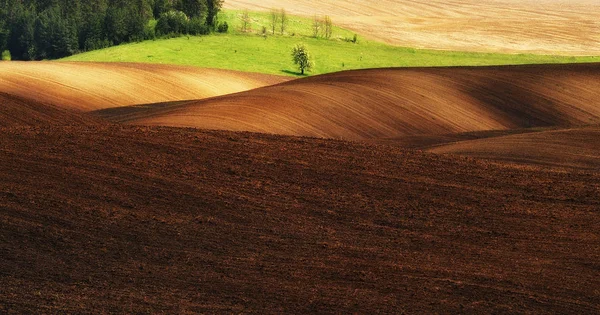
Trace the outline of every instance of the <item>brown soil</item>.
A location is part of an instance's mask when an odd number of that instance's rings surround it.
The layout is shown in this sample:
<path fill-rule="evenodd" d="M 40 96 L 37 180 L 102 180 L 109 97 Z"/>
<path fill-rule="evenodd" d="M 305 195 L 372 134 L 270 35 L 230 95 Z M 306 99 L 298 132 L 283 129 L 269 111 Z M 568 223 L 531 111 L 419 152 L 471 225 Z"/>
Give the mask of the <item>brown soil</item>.
<path fill-rule="evenodd" d="M 0 92 L 0 128 L 20 126 L 54 125 L 87 124 L 92 124 L 99 123 L 98 119 L 92 117 L 84 114 L 68 110 L 61 107 L 49 104 L 40 103 L 17 96 Z"/>
<path fill-rule="evenodd" d="M 203 128 L 357 140 L 391 138 L 421 135 L 436 135 L 489 130 L 511 130 L 517 128 L 552 127 L 565 127 L 600 123 L 600 64 L 584 64 L 580 65 L 549 65 L 531 66 L 383 69 L 350 71 L 312 77 L 240 93 L 197 101 L 139 106 L 101 111 L 96 114 L 112 121 L 143 125 L 154 125 Z"/>
<path fill-rule="evenodd" d="M 234 71 L 154 64 L 103 63 L 29 62 L 1 62 L 0 67 L 0 91 L 34 100 L 58 105 L 62 107 L 84 111 L 138 104 L 203 98 L 243 91 L 286 81 L 286 77 L 238 72 Z"/>
<path fill-rule="evenodd" d="M 0 313 L 474 313 L 600 314 L 600 203 L 599 126 L 571 127 L 600 122 L 599 65 L 364 70 L 314 77 L 205 100 L 162 103 L 85 113 L 88 109 L 119 106 L 119 101 L 144 102 L 146 96 L 123 82 L 154 82 L 139 65 L 97 65 L 66 64 L 65 77 L 54 82 L 46 76 L 55 64 L 44 62 L 28 81 L 23 79 L 26 66 L 0 78 L 17 77 L 30 88 L 3 84 L 17 94 L 28 93 L 33 99 L 0 92 Z M 164 124 L 284 133 L 365 140 L 360 142 L 240 132 L 110 124 L 103 119 L 140 124 Z M 94 73 L 104 66 L 133 71 L 116 86 L 99 79 L 93 85 Z M 165 90 L 153 96 L 164 101 L 177 97 L 178 92 Z M 410 150 L 400 146 L 432 150 L 450 155 Z M 106 89 L 107 102 L 102 104 L 98 88 Z"/>
<path fill-rule="evenodd" d="M 330 15 L 335 24 L 348 28 L 372 38 L 403 46 L 451 50 L 513 52 L 560 53 L 579 55 L 600 55 L 600 2 L 596 0 L 451 0 L 389 0 L 373 1 L 351 0 L 324 0 L 320 1 L 298 0 L 266 0 L 262 1 L 240 0 L 227 0 L 224 7 L 235 9 L 268 10 L 272 8 L 285 8 L 288 12 L 311 17 L 315 15 Z"/>
<path fill-rule="evenodd" d="M 384 146 L 318 139 L 179 129 L 99 125 L 84 127 L 24 127 L 0 130 L 0 304 L 0 312 L 31 313 L 113 312 L 118 313 L 371 313 L 560 313 L 597 314 L 600 310 L 600 211 L 600 172 L 551 172 L 540 168 L 492 164 L 475 159 L 449 157 Z"/>
<path fill-rule="evenodd" d="M 428 151 L 436 153 L 446 153 L 465 155 L 492 160 L 549 166 L 568 167 L 595 170 L 600 170 L 600 126 L 536 132 L 468 141 L 462 141 L 433 147 Z"/>

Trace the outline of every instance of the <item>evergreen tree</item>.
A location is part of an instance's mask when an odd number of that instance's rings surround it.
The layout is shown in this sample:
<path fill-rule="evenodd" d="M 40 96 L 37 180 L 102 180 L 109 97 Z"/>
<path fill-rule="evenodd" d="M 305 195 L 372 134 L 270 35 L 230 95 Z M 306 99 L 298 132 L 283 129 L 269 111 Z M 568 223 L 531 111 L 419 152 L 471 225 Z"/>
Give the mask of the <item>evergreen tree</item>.
<path fill-rule="evenodd" d="M 181 0 L 181 11 L 185 13 L 189 18 L 203 18 L 207 16 L 207 7 L 206 0 Z"/>
<path fill-rule="evenodd" d="M 173 9 L 172 4 L 169 0 L 155 0 L 153 7 L 153 14 L 154 18 L 158 20 L 162 15 L 163 14 Z"/>
<path fill-rule="evenodd" d="M 81 27 L 79 35 L 79 46 L 81 50 L 86 51 L 104 48 L 110 46 L 110 44 L 104 35 L 104 26 L 105 16 L 104 12 L 99 12 L 96 14 L 91 14 L 86 18 L 86 22 Z"/>
<path fill-rule="evenodd" d="M 107 40 L 114 45 L 118 45 L 126 41 L 127 37 L 127 18 L 128 20 L 127 12 L 122 8 L 116 6 L 112 6 L 107 9 L 106 14 L 104 21 L 104 34 Z"/>
<path fill-rule="evenodd" d="M 206 0 L 207 11 L 206 20 L 206 25 L 213 29 L 218 23 L 217 17 L 221 9 L 223 4 L 223 0 Z"/>
<path fill-rule="evenodd" d="M 17 2 L 12 11 L 10 30 L 10 34 L 7 45 L 13 59 L 29 60 L 33 60 L 36 58 L 35 37 L 35 26 L 36 16 L 34 10 L 19 2 Z"/>
<path fill-rule="evenodd" d="M 1 53 L 7 49 L 8 37 L 9 39 L 10 33 L 5 22 L 5 20 L 0 20 L 0 53 Z"/>
<path fill-rule="evenodd" d="M 60 58 L 71 55 L 78 50 L 77 34 L 75 31 L 74 20 L 69 20 L 62 15 L 61 9 L 57 6 L 53 6 L 41 12 L 36 20 L 35 34 L 36 50 L 38 59 L 51 59 Z"/>
<path fill-rule="evenodd" d="M 217 24 L 217 15 L 221 8 L 223 0 L 0 0 L 0 52 L 5 49 L 10 50 L 13 59 L 22 60 L 47 59 L 60 58 L 81 51 L 97 49 L 132 41 L 154 38 L 155 32 L 165 34 L 205 34 L 214 29 Z M 148 23 L 151 18 L 158 19 L 156 30 Z"/>

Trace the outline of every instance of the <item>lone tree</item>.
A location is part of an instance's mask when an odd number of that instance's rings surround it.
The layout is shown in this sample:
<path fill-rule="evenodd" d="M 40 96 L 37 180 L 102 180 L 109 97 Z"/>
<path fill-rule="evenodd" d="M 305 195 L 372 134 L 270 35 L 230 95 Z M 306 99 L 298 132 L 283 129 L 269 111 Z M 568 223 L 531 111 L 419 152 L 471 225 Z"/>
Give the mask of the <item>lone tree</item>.
<path fill-rule="evenodd" d="M 280 32 L 282 36 L 287 28 L 288 18 L 286 11 L 284 8 L 281 8 L 280 11 L 280 15 L 279 19 L 280 25 Z"/>
<path fill-rule="evenodd" d="M 324 21 L 324 32 L 325 38 L 330 39 L 332 35 L 333 29 L 333 24 L 331 19 L 329 16 L 325 16 Z"/>
<path fill-rule="evenodd" d="M 222 7 L 224 0 L 206 0 L 207 11 L 206 20 L 206 25 L 213 29 L 218 25 L 218 21 L 217 20 L 218 14 Z"/>
<path fill-rule="evenodd" d="M 280 18 L 278 10 L 273 8 L 270 12 L 270 19 L 272 31 L 273 36 L 275 33 L 276 27 L 278 26 L 279 18 Z"/>
<path fill-rule="evenodd" d="M 318 18 L 316 14 L 315 13 L 313 20 L 312 29 L 314 39 L 315 38 L 319 37 L 319 33 L 322 27 L 322 23 L 321 19 Z"/>
<path fill-rule="evenodd" d="M 302 75 L 304 75 L 305 71 L 310 71 L 314 65 L 314 63 L 311 58 L 309 52 L 304 44 L 297 44 L 292 51 L 292 55 L 295 66 L 296 64 L 300 70 Z"/>
<path fill-rule="evenodd" d="M 247 31 L 251 30 L 251 21 L 248 10 L 247 9 L 243 11 L 241 18 L 241 31 L 244 32 L 249 32 Z"/>

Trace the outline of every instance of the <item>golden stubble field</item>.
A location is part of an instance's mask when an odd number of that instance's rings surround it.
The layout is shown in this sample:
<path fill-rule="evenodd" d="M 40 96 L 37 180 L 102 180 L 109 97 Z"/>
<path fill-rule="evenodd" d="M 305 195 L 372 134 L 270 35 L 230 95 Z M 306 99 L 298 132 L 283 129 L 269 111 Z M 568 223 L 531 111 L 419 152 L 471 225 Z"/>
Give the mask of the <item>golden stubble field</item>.
<path fill-rule="evenodd" d="M 592 0 L 567 1 L 563 0 L 518 1 L 514 0 L 453 0 L 449 1 L 435 0 L 414 0 L 410 1 L 388 0 L 379 1 L 337 0 L 312 1 L 304 0 L 267 0 L 258 2 L 247 0 L 227 0 L 224 6 L 229 9 L 268 10 L 272 8 L 285 8 L 289 13 L 309 16 L 320 15 L 330 15 L 335 24 L 354 30 L 369 37 L 397 45 L 447 50 L 514 52 L 555 53 L 579 55 L 591 55 L 600 54 L 600 1 Z"/>

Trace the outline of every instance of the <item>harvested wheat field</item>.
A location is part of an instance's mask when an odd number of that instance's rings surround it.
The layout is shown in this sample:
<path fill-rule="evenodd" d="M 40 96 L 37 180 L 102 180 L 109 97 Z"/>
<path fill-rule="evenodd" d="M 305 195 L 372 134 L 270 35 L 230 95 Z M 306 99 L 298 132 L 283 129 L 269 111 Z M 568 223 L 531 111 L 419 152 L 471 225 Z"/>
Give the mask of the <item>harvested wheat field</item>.
<path fill-rule="evenodd" d="M 438 135 L 474 131 L 540 127 L 564 127 L 600 123 L 600 65 L 596 64 L 578 65 L 550 65 L 528 66 L 384 69 L 349 71 L 301 79 L 240 93 L 196 101 L 138 106 L 100 111 L 97 116 L 121 123 L 202 128 L 358 140 L 368 140 L 419 135 Z"/>
<path fill-rule="evenodd" d="M 330 15 L 335 24 L 348 28 L 372 38 L 403 46 L 450 50 L 476 51 L 556 53 L 579 55 L 600 55 L 600 2 L 596 0 L 579 0 L 575 1 L 557 0 L 455 0 L 451 1 L 433 0 L 411 0 L 407 1 L 393 0 L 376 1 L 342 0 L 311 1 L 305 0 L 267 0 L 258 2 L 246 0 L 225 0 L 225 7 L 233 9 L 266 10 L 273 8 L 284 8 L 290 13 L 308 16 L 321 15 Z"/>
<path fill-rule="evenodd" d="M 198 99 L 242 91 L 286 81 L 288 78 L 277 76 L 211 69 L 155 64 L 98 63 L 36 62 L 0 62 L 0 92 L 23 97 L 37 101 L 54 104 L 61 107 L 84 111 L 138 104 L 181 100 Z"/>
<path fill-rule="evenodd" d="M 321 139 L 155 127 L 99 125 L 56 127 L 17 127 L 0 130 L 0 280 L 0 311 L 20 313 L 205 313 L 550 313 L 594 314 L 599 312 L 600 264 L 600 174 L 596 172 L 562 172 L 492 163 L 475 159 L 450 157 L 384 146 Z"/>

